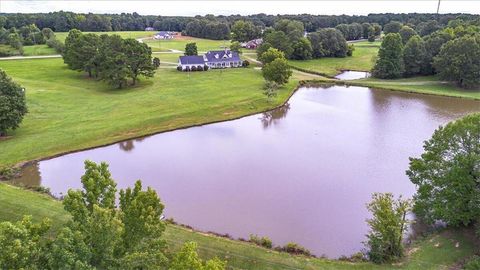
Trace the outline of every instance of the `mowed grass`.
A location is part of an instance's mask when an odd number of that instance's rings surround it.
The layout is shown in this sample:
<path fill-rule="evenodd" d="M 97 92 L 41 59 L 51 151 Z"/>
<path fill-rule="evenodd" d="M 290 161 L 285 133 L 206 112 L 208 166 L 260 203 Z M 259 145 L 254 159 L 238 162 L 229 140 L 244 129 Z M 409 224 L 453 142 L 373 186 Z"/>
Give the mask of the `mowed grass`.
<path fill-rule="evenodd" d="M 427 94 L 442 95 L 447 96 L 476 99 L 480 99 L 480 88 L 472 89 L 464 89 L 452 83 L 442 81 L 436 76 L 420 76 L 416 77 L 390 80 L 385 80 L 373 78 L 363 79 L 347 82 L 351 84 L 370 87 L 403 91 Z"/>
<path fill-rule="evenodd" d="M 163 40 L 145 39 L 143 42 L 150 46 L 154 52 L 157 51 L 166 51 L 173 50 L 184 51 L 186 43 L 191 43 L 193 42 L 197 44 L 197 48 L 198 52 L 205 52 L 211 50 L 222 50 L 225 46 L 228 47 L 230 46 L 230 40 L 214 40 L 204 39 L 178 35 L 174 38 L 169 40 Z"/>
<path fill-rule="evenodd" d="M 147 37 L 153 37 L 153 35 L 157 32 L 155 31 L 110 31 L 108 32 L 82 32 L 85 33 L 93 33 L 99 35 L 105 34 L 112 35 L 114 34 L 119 35 L 123 38 L 133 38 L 135 39 Z M 55 36 L 61 41 L 63 42 L 66 38 L 68 36 L 68 32 L 55 32 Z"/>
<path fill-rule="evenodd" d="M 23 55 L 26 56 L 47 55 L 51 55 L 58 54 L 55 50 L 56 49 L 51 48 L 44 44 L 40 45 L 36 45 L 26 46 L 23 47 L 24 52 Z"/>
<path fill-rule="evenodd" d="M 245 242 L 235 241 L 192 231 L 175 225 L 167 225 L 164 237 L 172 250 L 177 250 L 185 241 L 194 241 L 198 243 L 200 256 L 204 258 L 211 258 L 215 256 L 227 261 L 229 269 L 343 269 L 347 270 L 388 269 L 448 269 L 453 264 L 461 259 L 472 255 L 474 249 L 472 237 L 461 230 L 448 231 L 417 242 L 413 245 L 409 255 L 403 262 L 393 265 L 375 265 L 368 263 L 353 263 L 324 259 L 307 258 L 302 256 L 294 256 L 265 249 Z M 61 203 L 45 195 L 0 183 L 0 221 L 18 221 L 25 215 L 31 215 L 34 221 L 40 221 L 46 217 L 53 221 L 52 233 L 57 230 L 70 218 L 64 210 Z"/>
<path fill-rule="evenodd" d="M 8 132 L 9 137 L 0 141 L 0 164 L 9 165 L 110 143 L 138 136 L 190 126 L 231 119 L 273 108 L 283 103 L 297 85 L 295 78 L 281 89 L 276 99 L 269 101 L 262 92 L 263 82 L 261 71 L 253 68 L 242 68 L 189 73 L 179 72 L 172 68 L 159 68 L 154 78 L 142 80 L 139 86 L 122 89 L 115 89 L 104 83 L 87 78 L 85 74 L 67 69 L 62 59 L 30 59 L 28 60 L 10 60 L 0 62 L 0 67 L 19 84 L 25 87 L 29 111 L 19 129 Z"/>
<path fill-rule="evenodd" d="M 375 42 L 371 43 L 367 42 L 359 42 L 355 43 L 354 42 L 355 50 L 352 57 L 336 58 L 332 58 L 332 57 L 308 60 L 288 60 L 291 66 L 327 75 L 332 77 L 344 70 L 369 71 L 371 70 L 374 64 L 373 58 L 377 55 L 380 44 L 379 42 Z"/>

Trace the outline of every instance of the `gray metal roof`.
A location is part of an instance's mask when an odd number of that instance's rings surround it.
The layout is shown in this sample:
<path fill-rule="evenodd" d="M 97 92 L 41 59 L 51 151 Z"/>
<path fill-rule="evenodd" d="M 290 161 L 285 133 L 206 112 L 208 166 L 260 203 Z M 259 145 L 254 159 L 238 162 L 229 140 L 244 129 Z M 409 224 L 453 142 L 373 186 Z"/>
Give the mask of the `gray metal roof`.
<path fill-rule="evenodd" d="M 207 62 L 220 62 L 218 63 L 224 62 L 228 62 L 235 61 L 233 62 L 241 61 L 238 52 L 234 52 L 229 50 L 219 50 L 217 51 L 208 51 L 205 55 L 207 59 Z"/>
<path fill-rule="evenodd" d="M 180 56 L 179 59 L 181 64 L 183 65 L 187 64 L 196 65 L 204 65 L 205 63 L 203 56 Z"/>

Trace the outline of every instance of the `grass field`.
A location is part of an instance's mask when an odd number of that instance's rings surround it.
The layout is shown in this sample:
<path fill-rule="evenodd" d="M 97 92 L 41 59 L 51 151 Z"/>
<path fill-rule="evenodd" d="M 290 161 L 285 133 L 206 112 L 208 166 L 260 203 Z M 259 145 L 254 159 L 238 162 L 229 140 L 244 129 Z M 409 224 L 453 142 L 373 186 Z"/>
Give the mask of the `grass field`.
<path fill-rule="evenodd" d="M 356 80 L 348 83 L 351 84 L 375 88 L 375 87 L 379 88 L 413 92 L 419 93 L 441 95 L 476 99 L 480 99 L 480 88 L 474 89 L 463 89 L 451 83 L 442 82 L 435 76 L 421 76 L 417 77 L 391 80 L 384 80 L 372 78 Z"/>
<path fill-rule="evenodd" d="M 173 39 L 169 40 L 159 40 L 147 39 L 143 42 L 147 44 L 152 48 L 152 51 L 165 51 L 172 50 L 185 51 L 185 44 L 195 42 L 197 45 L 198 52 L 204 52 L 210 50 L 219 50 L 223 48 L 230 45 L 230 41 L 226 40 L 225 41 L 221 40 L 211 40 L 191 37 L 181 36 L 177 36 Z"/>
<path fill-rule="evenodd" d="M 281 104 L 297 85 L 298 80 L 294 79 L 280 91 L 279 96 L 270 103 L 262 92 L 263 80 L 260 71 L 252 68 L 246 69 L 211 70 L 207 72 L 185 73 L 179 72 L 174 69 L 160 68 L 154 78 L 142 80 L 139 86 L 119 90 L 113 89 L 105 83 L 86 78 L 84 73 L 68 70 L 61 59 L 36 59 L 34 60 L 12 60 L 0 62 L 0 68 L 4 69 L 14 80 L 26 88 L 27 102 L 29 111 L 19 129 L 9 132 L 10 137 L 1 141 L 0 164 L 11 165 L 21 162 L 100 145 L 147 134 L 216 121 L 231 119 L 271 108 Z M 233 82 L 226 87 L 224 82 Z"/>
<path fill-rule="evenodd" d="M 245 242 L 236 241 L 195 232 L 175 225 L 168 225 L 164 237 L 172 249 L 176 251 L 185 241 L 196 241 L 199 246 L 199 253 L 204 258 L 210 258 L 216 256 L 228 261 L 229 269 L 343 269 L 347 270 L 388 269 L 449 269 L 449 266 L 461 259 L 472 255 L 474 248 L 464 231 L 449 231 L 436 235 L 414 244 L 410 255 L 404 262 L 394 265 L 373 265 L 369 263 L 353 263 L 322 259 L 309 258 L 281 253 L 261 248 Z M 21 219 L 24 214 L 32 215 L 35 222 L 47 217 L 53 221 L 53 231 L 57 230 L 69 219 L 60 202 L 41 194 L 0 183 L 0 221 L 16 221 Z M 455 247 L 458 242 L 459 246 Z"/>
<path fill-rule="evenodd" d="M 100 35 L 103 34 L 107 34 L 111 35 L 115 34 L 119 35 L 123 38 L 134 38 L 136 39 L 146 37 L 151 37 L 157 32 L 153 31 L 111 31 L 109 32 L 82 32 L 85 33 L 92 33 Z M 68 34 L 68 32 L 56 32 L 55 35 L 60 41 L 64 41 Z"/>
<path fill-rule="evenodd" d="M 44 55 L 48 55 L 59 54 L 54 50 L 56 49 L 51 48 L 44 44 L 40 45 L 23 46 L 24 54 L 22 55 L 27 56 Z"/>
<path fill-rule="evenodd" d="M 334 76 L 342 70 L 370 71 L 374 64 L 373 59 L 377 54 L 380 44 L 379 42 L 375 42 L 371 43 L 367 42 L 354 43 L 355 50 L 352 57 L 338 58 L 323 58 L 303 61 L 297 60 L 290 60 L 289 62 L 292 66 L 316 72 L 330 76 Z"/>

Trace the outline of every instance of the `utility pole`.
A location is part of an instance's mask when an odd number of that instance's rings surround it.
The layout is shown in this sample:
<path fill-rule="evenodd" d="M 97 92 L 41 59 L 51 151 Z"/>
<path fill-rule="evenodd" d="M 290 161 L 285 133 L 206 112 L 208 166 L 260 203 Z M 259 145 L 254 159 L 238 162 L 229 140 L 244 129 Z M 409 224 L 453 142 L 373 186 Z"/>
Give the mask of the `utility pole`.
<path fill-rule="evenodd" d="M 437 11 L 437 16 L 439 13 L 439 11 L 441 0 L 438 0 Z"/>

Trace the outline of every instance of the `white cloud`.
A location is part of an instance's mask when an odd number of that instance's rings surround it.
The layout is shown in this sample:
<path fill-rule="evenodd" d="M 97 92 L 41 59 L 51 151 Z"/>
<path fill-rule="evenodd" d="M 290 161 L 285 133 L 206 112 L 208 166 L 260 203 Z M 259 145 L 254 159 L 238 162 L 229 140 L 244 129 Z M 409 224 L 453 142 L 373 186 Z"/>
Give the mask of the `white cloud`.
<path fill-rule="evenodd" d="M 363 15 L 370 13 L 406 13 L 410 12 L 425 13 L 436 13 L 437 0 L 423 1 L 346 1 L 198 1 L 81 1 L 68 1 L 0 0 L 0 12 L 10 13 L 19 12 L 29 13 L 58 11 L 60 10 L 87 13 L 107 13 L 136 12 L 143 15 L 178 15 L 189 16 L 211 14 L 220 15 L 240 14 L 244 15 L 260 13 L 275 14 L 299 14 L 303 13 L 316 14 L 334 14 Z M 442 0 L 440 9 L 440 13 L 465 13 L 480 14 L 480 3 L 475 1 Z"/>

